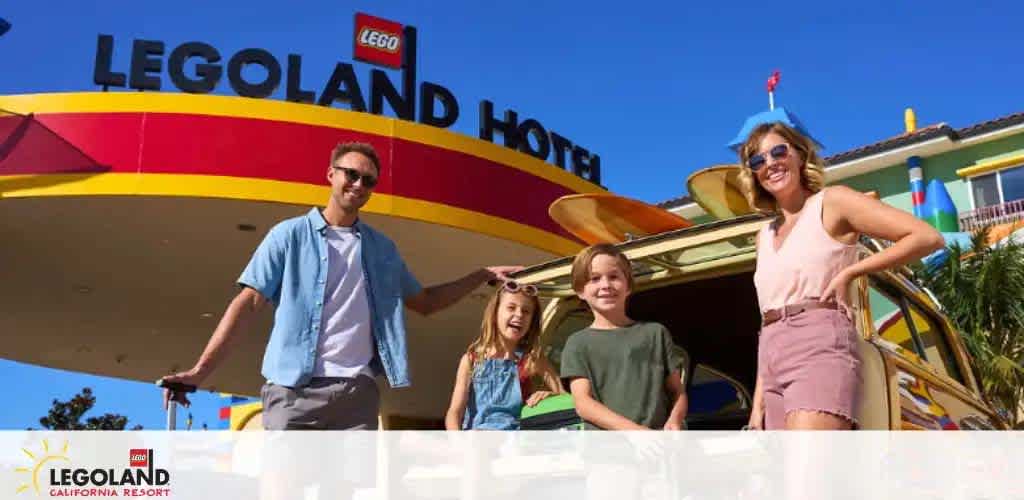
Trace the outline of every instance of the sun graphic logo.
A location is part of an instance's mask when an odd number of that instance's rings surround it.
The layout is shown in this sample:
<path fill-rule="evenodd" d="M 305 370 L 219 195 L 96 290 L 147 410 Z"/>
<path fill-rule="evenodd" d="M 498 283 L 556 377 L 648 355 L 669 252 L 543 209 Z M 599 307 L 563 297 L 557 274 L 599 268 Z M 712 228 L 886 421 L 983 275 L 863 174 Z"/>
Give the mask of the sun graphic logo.
<path fill-rule="evenodd" d="M 15 469 L 15 473 L 26 474 L 30 476 L 24 480 L 27 482 L 18 485 L 16 492 L 21 493 L 32 489 L 38 497 L 40 493 L 39 476 L 41 471 L 45 469 L 48 463 L 60 461 L 65 462 L 69 462 L 68 451 L 68 442 L 65 440 L 59 450 L 51 451 L 47 439 L 42 439 L 42 451 L 34 453 L 24 448 L 21 449 L 32 463 L 32 467 L 19 467 Z"/>

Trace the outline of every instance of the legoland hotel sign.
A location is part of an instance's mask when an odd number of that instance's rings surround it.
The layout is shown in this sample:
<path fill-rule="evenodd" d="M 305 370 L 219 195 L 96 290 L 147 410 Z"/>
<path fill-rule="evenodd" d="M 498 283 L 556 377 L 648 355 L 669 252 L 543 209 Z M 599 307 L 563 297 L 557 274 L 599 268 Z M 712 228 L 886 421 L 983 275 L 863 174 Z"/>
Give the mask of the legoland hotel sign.
<path fill-rule="evenodd" d="M 343 105 L 354 111 L 383 115 L 386 105 L 398 118 L 441 128 L 452 127 L 460 117 L 460 104 L 451 91 L 438 83 L 416 81 L 416 27 L 357 13 L 353 32 L 354 58 L 362 62 L 400 70 L 402 79 L 397 87 L 385 71 L 376 68 L 370 71 L 368 85 L 357 77 L 352 64 L 338 61 L 327 82 L 307 82 L 302 80 L 303 56 L 290 53 L 284 61 L 262 48 L 246 48 L 228 56 L 209 44 L 197 41 L 189 41 L 172 48 L 162 41 L 137 39 L 132 42 L 129 57 L 115 58 L 116 41 L 112 35 L 98 35 L 93 81 L 104 88 L 119 87 L 147 91 L 160 91 L 167 81 L 183 93 L 211 93 L 225 76 L 235 95 L 253 98 L 269 98 L 284 80 L 286 101 L 326 106 Z M 505 146 L 554 164 L 600 185 L 600 157 L 531 118 L 522 119 L 516 111 L 508 109 L 496 117 L 493 103 L 484 99 L 479 104 L 479 139 L 494 142 L 495 133 L 501 134 Z M 265 74 L 261 81 L 251 81 L 243 77 L 243 68 L 250 65 L 260 66 Z"/>

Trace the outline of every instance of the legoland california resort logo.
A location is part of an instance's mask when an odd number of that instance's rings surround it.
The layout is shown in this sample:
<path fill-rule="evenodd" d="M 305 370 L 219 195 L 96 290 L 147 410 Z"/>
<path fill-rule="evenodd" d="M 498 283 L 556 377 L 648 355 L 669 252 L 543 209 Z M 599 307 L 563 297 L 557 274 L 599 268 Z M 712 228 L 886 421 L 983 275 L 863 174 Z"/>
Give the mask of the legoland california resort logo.
<path fill-rule="evenodd" d="M 137 497 L 141 498 L 166 497 L 170 495 L 170 474 L 167 469 L 155 468 L 153 449 L 128 449 L 127 467 L 94 468 L 90 469 L 82 468 L 60 467 L 71 463 L 67 440 L 57 449 L 51 450 L 49 443 L 44 439 L 40 450 L 34 452 L 22 447 L 22 450 L 32 465 L 14 469 L 21 479 L 17 488 L 16 493 L 33 492 L 36 496 L 53 497 Z"/>

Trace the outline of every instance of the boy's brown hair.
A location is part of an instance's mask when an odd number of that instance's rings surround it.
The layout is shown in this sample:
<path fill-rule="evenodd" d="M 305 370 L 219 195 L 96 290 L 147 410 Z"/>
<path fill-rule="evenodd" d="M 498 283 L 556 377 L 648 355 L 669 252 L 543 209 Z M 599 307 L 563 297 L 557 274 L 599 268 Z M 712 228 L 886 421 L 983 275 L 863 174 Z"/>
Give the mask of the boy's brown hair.
<path fill-rule="evenodd" d="M 627 257 L 617 248 L 610 244 L 596 244 L 588 247 L 579 252 L 574 259 L 571 272 L 572 284 L 574 291 L 581 293 L 585 285 L 590 280 L 591 264 L 595 257 L 599 255 L 606 255 L 616 259 L 618 265 L 624 276 L 630 291 L 634 290 L 634 281 L 631 263 Z"/>

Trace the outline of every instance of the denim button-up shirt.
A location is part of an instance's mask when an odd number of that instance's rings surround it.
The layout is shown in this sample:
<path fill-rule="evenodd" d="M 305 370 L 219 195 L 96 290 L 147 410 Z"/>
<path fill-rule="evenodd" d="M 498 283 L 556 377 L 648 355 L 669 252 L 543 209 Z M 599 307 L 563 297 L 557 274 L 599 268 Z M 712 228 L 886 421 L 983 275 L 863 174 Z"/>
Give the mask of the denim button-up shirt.
<path fill-rule="evenodd" d="M 312 376 L 317 350 L 328 270 L 328 259 L 326 234 L 327 224 L 318 208 L 312 208 L 308 214 L 283 221 L 272 228 L 255 252 L 237 283 L 259 292 L 276 306 L 273 329 L 263 358 L 262 373 L 269 382 L 290 387 L 307 385 Z M 404 387 L 410 385 L 402 298 L 418 294 L 423 288 L 409 271 L 392 240 L 358 220 L 354 227 L 360 239 L 363 270 L 366 278 L 375 353 L 371 366 L 377 374 L 384 372 L 391 387 Z"/>

